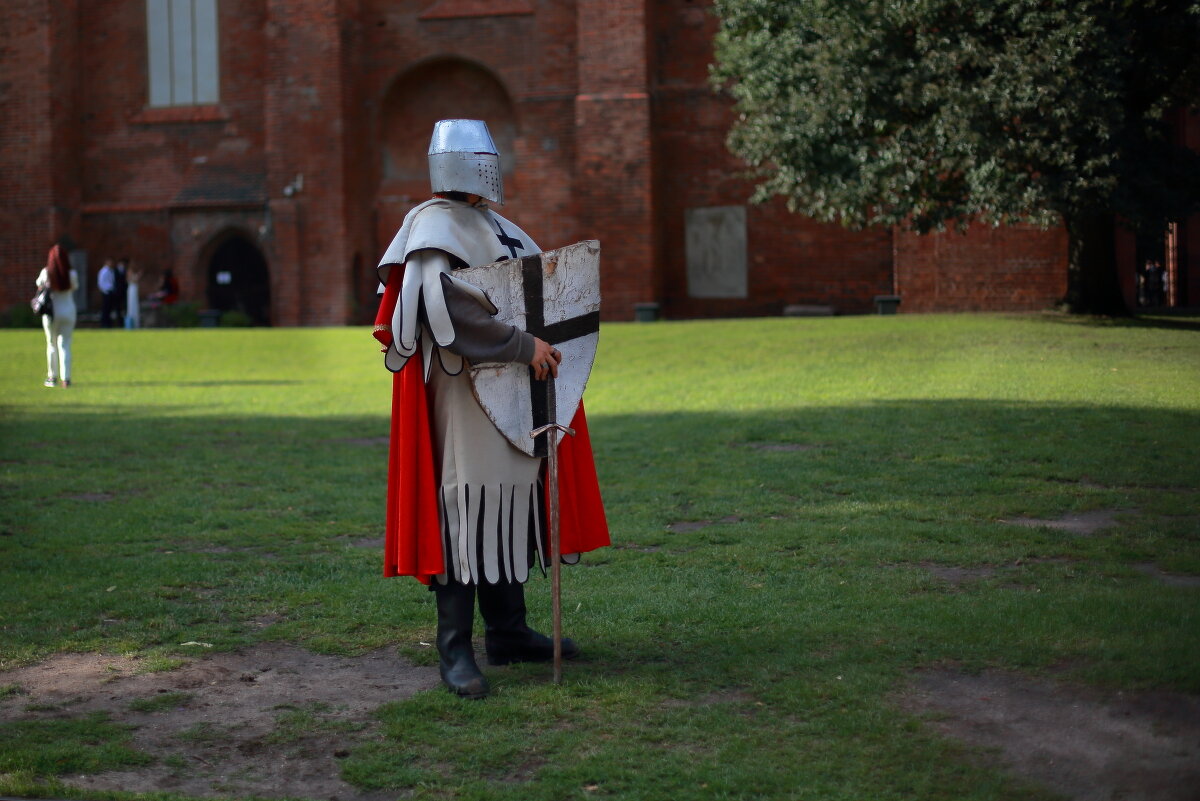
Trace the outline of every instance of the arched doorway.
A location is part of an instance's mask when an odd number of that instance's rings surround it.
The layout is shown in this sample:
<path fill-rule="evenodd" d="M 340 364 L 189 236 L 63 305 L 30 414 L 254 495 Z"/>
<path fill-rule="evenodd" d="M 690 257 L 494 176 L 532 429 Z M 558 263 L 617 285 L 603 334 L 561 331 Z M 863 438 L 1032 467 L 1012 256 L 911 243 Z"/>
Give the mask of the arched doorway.
<path fill-rule="evenodd" d="M 240 232 L 230 232 L 215 247 L 209 260 L 207 275 L 207 298 L 209 307 L 223 312 L 236 311 L 244 313 L 254 325 L 270 325 L 270 284 L 267 263 L 261 252 L 249 238 Z"/>
<path fill-rule="evenodd" d="M 428 197 L 430 192 L 427 153 L 434 123 L 439 119 L 464 118 L 485 120 L 501 154 L 501 166 L 506 182 L 506 196 L 515 197 L 509 178 L 516 166 L 515 141 L 518 129 L 514 105 L 511 96 L 499 79 L 483 66 L 458 58 L 439 58 L 419 64 L 400 74 L 391 84 L 382 100 L 379 119 L 380 182 L 377 194 L 377 234 L 381 243 L 389 242 L 407 211 Z"/>

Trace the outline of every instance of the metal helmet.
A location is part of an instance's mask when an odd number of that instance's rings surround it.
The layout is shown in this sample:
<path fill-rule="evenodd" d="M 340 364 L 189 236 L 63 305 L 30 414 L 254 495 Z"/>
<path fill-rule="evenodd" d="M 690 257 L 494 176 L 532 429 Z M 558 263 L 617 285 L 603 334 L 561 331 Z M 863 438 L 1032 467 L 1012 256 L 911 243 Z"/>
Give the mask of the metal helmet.
<path fill-rule="evenodd" d="M 455 191 L 478 195 L 503 206 L 503 189 L 499 154 L 484 120 L 450 119 L 436 122 L 428 154 L 431 185 L 433 193 Z"/>

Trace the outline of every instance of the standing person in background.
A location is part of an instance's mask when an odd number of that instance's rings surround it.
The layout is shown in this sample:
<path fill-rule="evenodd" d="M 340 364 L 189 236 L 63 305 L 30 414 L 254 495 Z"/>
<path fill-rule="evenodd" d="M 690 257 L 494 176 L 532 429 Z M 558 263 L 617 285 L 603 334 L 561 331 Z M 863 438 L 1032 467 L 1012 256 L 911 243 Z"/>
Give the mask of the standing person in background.
<path fill-rule="evenodd" d="M 1145 307 L 1150 305 L 1150 278 L 1153 272 L 1153 261 L 1150 259 L 1146 259 L 1142 268 L 1136 270 L 1136 281 L 1137 295 L 1136 302 L 1139 307 Z"/>
<path fill-rule="evenodd" d="M 60 376 L 63 388 L 71 386 L 71 340 L 76 321 L 76 309 L 73 292 L 79 287 L 77 272 L 70 268 L 66 252 L 62 245 L 56 244 L 50 250 L 47 265 L 38 275 L 36 283 L 39 290 L 48 287 L 52 294 L 53 314 L 42 316 L 47 343 L 48 374 L 44 384 L 47 388 L 56 386 Z"/>
<path fill-rule="evenodd" d="M 127 276 L 128 262 L 128 256 L 117 259 L 115 271 L 116 275 L 114 285 L 116 320 L 118 324 L 122 324 L 126 315 L 128 282 Z"/>
<path fill-rule="evenodd" d="M 113 266 L 112 259 L 105 259 L 97 277 L 97 285 L 102 297 L 101 326 L 110 329 L 113 325 L 113 316 L 116 306 L 116 272 Z"/>
<path fill-rule="evenodd" d="M 178 280 L 175 278 L 172 270 L 169 268 L 164 271 L 159 289 L 151 297 L 162 305 L 170 305 L 177 302 L 179 294 L 179 287 Z"/>
<path fill-rule="evenodd" d="M 1159 277 L 1159 285 L 1157 289 L 1159 297 L 1159 306 L 1170 306 L 1170 274 L 1166 267 L 1161 261 L 1156 259 L 1155 262 L 1155 267 Z"/>
<path fill-rule="evenodd" d="M 163 307 L 172 305 L 178 300 L 179 290 L 178 282 L 170 267 L 163 272 L 159 287 L 149 297 L 150 301 L 149 306 L 151 313 L 148 324 L 152 326 L 167 325 L 169 321 Z"/>
<path fill-rule="evenodd" d="M 1160 259 L 1155 259 L 1153 265 L 1154 273 L 1154 279 L 1151 286 L 1153 300 L 1152 305 L 1160 307 L 1166 305 L 1166 294 L 1167 278 L 1166 271 Z"/>
<path fill-rule="evenodd" d="M 127 273 L 126 308 L 124 319 L 124 327 L 129 330 L 140 328 L 140 310 L 139 287 L 140 272 L 129 263 Z"/>

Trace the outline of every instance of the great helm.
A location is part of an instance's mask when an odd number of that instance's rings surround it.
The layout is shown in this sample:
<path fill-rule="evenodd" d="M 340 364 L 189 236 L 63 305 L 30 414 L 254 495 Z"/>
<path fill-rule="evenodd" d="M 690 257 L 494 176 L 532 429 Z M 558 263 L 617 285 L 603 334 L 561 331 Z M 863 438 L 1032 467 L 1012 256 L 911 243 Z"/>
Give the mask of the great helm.
<path fill-rule="evenodd" d="M 497 149 L 484 120 L 450 119 L 436 122 L 428 154 L 431 185 L 433 193 L 455 191 L 478 195 L 500 205 L 504 203 L 500 161 Z"/>

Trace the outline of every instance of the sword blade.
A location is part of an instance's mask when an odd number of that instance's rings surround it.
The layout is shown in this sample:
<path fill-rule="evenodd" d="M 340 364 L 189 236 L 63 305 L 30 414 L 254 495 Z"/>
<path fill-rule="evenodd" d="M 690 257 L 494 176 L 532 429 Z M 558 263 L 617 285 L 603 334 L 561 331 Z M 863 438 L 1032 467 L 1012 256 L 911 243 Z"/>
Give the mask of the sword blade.
<path fill-rule="evenodd" d="M 570 436 L 576 435 L 574 429 L 555 423 L 555 393 L 553 376 L 547 376 L 547 404 L 550 421 L 529 433 L 531 438 L 546 435 L 549 503 L 549 527 L 551 574 L 552 629 L 553 648 L 554 684 L 562 684 L 561 575 L 561 552 L 558 474 L 558 447 L 559 431 Z"/>
<path fill-rule="evenodd" d="M 561 551 L 558 482 L 558 458 L 557 454 L 558 434 L 557 429 L 552 428 L 548 433 L 548 470 L 550 474 L 549 488 L 550 496 L 550 534 L 553 656 L 553 680 L 555 684 L 562 684 L 562 632 L 561 609 Z"/>

